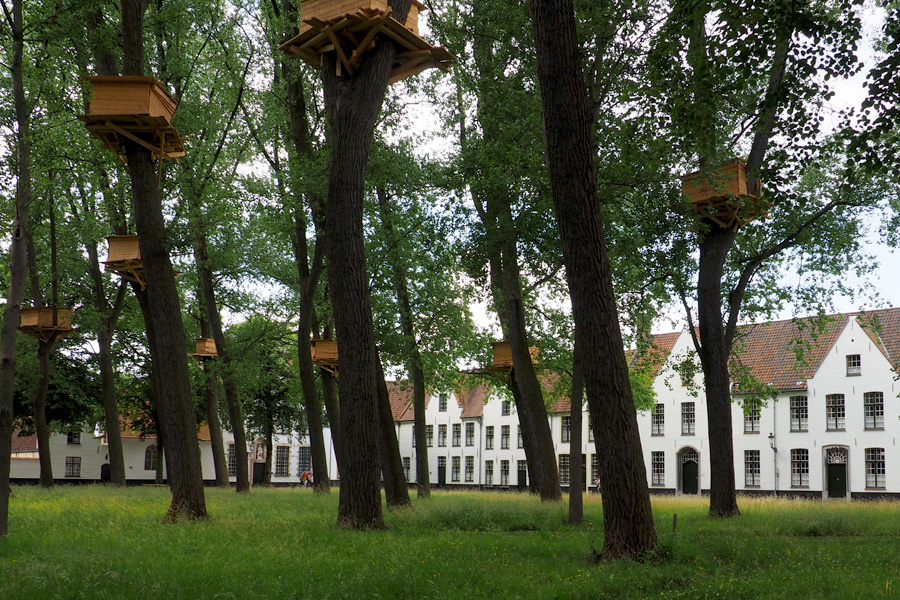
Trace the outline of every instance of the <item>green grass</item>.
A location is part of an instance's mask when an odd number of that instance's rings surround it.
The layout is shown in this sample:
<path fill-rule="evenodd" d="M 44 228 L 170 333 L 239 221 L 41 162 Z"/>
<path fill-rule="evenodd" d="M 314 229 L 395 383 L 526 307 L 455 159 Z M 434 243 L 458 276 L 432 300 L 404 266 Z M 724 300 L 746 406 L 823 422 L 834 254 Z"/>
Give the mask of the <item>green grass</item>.
<path fill-rule="evenodd" d="M 601 565 L 591 562 L 592 549 L 602 547 L 602 507 L 597 496 L 586 497 L 584 526 L 568 527 L 565 505 L 542 505 L 537 498 L 519 494 L 439 493 L 407 510 L 385 511 L 386 531 L 355 532 L 336 529 L 337 491 L 323 498 L 304 489 L 276 490 L 257 489 L 248 495 L 212 489 L 206 491 L 210 520 L 172 525 L 161 523 L 170 498 L 164 488 L 59 487 L 48 492 L 35 487 L 17 487 L 11 505 L 10 537 L 0 543 L 0 598 L 6 599 L 317 598 L 773 598 L 877 598 L 890 596 L 900 580 L 900 504 L 885 502 L 848 503 L 741 499 L 742 517 L 728 520 L 709 520 L 703 499 L 659 498 L 653 504 L 662 549 L 656 560 L 647 563 L 621 562 Z M 678 532 L 672 533 L 672 513 L 678 513 Z"/>

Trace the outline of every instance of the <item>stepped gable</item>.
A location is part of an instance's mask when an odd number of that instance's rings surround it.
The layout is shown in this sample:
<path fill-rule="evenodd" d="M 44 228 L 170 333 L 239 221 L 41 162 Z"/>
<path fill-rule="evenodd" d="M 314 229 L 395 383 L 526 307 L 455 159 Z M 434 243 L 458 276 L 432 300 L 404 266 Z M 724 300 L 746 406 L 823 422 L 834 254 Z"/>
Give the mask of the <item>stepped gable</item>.
<path fill-rule="evenodd" d="M 808 379 L 814 376 L 828 352 L 846 326 L 851 315 L 847 314 L 825 316 L 827 320 L 822 330 L 814 335 L 818 317 L 785 320 L 740 326 L 736 336 L 731 363 L 732 372 L 744 368 L 764 385 L 772 385 L 781 391 L 806 390 Z"/>
<path fill-rule="evenodd" d="M 892 366 L 896 368 L 900 365 L 900 307 L 887 309 L 868 311 L 856 314 L 858 322 L 867 334 L 874 342 Z"/>
<path fill-rule="evenodd" d="M 33 434 L 28 436 L 20 436 L 21 430 L 15 430 L 13 433 L 11 454 L 37 452 L 38 450 L 38 445 L 37 436 Z"/>
<path fill-rule="evenodd" d="M 462 410 L 461 419 L 482 417 L 483 411 L 485 404 L 490 392 L 490 387 L 486 385 L 478 385 L 476 387 L 455 392 L 456 399 Z"/>
<path fill-rule="evenodd" d="M 675 344 L 681 335 L 681 332 L 672 332 L 670 333 L 653 335 L 648 348 L 641 356 L 637 356 L 637 352 L 633 350 L 626 352 L 626 357 L 630 366 L 646 371 L 651 378 L 655 378 L 671 352 Z"/>

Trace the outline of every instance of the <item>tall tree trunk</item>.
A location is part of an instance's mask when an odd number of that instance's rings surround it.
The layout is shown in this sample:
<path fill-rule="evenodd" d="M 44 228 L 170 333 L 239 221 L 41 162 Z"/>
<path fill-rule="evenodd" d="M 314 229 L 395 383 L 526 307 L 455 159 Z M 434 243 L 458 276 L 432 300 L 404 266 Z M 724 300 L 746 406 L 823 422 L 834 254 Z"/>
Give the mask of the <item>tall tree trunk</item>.
<path fill-rule="evenodd" d="M 206 391 L 205 398 L 207 423 L 209 428 L 211 449 L 213 457 L 216 485 L 221 488 L 230 488 L 230 479 L 228 473 L 227 459 L 224 447 L 224 442 L 218 404 L 218 380 L 215 369 L 205 365 L 204 372 L 206 383 Z"/>
<path fill-rule="evenodd" d="M 167 455 L 166 457 L 164 438 L 161 430 L 158 426 L 157 431 L 157 453 L 156 468 L 154 476 L 154 480 L 156 484 L 163 484 L 166 479 L 165 475 Z"/>
<path fill-rule="evenodd" d="M 367 53 L 355 74 L 338 76 L 336 53 L 323 54 L 322 77 L 325 101 L 330 123 L 331 162 L 325 224 L 328 277 L 337 336 L 340 346 L 341 375 L 338 381 L 340 394 L 341 434 L 344 449 L 339 500 L 338 526 L 357 528 L 384 528 L 378 478 L 377 383 L 377 358 L 365 260 L 365 249 L 362 219 L 365 187 L 366 164 L 377 117 L 380 111 L 397 48 L 392 41 L 383 38 L 372 52 Z M 392 16 L 404 23 L 410 6 L 410 0 L 391 0 Z"/>
<path fill-rule="evenodd" d="M 207 516 L 195 417 L 189 378 L 180 303 L 167 246 L 160 190 L 155 167 L 149 151 L 130 140 L 123 140 L 133 193 L 134 213 L 147 289 L 150 313 L 155 331 L 154 369 L 161 384 L 156 402 L 161 425 L 166 437 L 168 477 L 173 499 L 166 517 L 172 520 L 183 518 L 203 518 Z M 144 75 L 143 44 L 143 16 L 147 6 L 146 0 L 122 0 L 123 74 Z"/>
<path fill-rule="evenodd" d="M 584 80 L 572 0 L 532 0 L 531 10 L 536 46 L 547 150 L 546 154 L 572 304 L 577 348 L 591 349 L 581 356 L 589 407 L 603 482 L 604 542 L 601 558 L 638 557 L 655 550 L 657 543 L 637 422 L 619 324 L 596 187 L 592 133 L 593 124 Z"/>
<path fill-rule="evenodd" d="M 418 345 L 409 293 L 406 268 L 396 250 L 399 242 L 393 225 L 393 212 L 390 206 L 388 195 L 383 186 L 379 186 L 376 190 L 384 235 L 388 248 L 395 249 L 391 253 L 393 281 L 400 316 L 401 328 L 406 347 L 407 362 L 413 389 L 414 432 L 416 453 L 416 476 L 417 498 L 422 499 L 430 497 L 430 488 L 428 454 L 426 445 L 425 422 L 425 383 L 421 356 Z"/>
<path fill-rule="evenodd" d="M 321 381 L 323 401 L 328 419 L 331 433 L 332 444 L 338 469 L 339 474 L 343 458 L 343 445 L 341 435 L 342 429 L 340 425 L 340 405 L 335 388 L 335 378 L 329 371 L 319 368 L 319 377 Z"/>
<path fill-rule="evenodd" d="M 265 428 L 265 453 L 264 484 L 269 487 L 272 485 L 272 463 L 274 426 L 270 421 Z"/>
<path fill-rule="evenodd" d="M 569 523 L 575 525 L 583 523 L 583 495 L 585 474 L 582 465 L 582 458 L 583 402 L 584 380 L 578 346 L 576 346 L 573 353 L 573 359 L 570 419 L 571 432 L 570 441 L 570 477 L 569 500 Z"/>
<path fill-rule="evenodd" d="M 40 341 L 38 350 L 39 366 L 39 372 L 37 384 L 33 398 L 33 408 L 35 420 L 35 426 L 38 443 L 40 471 L 40 482 L 42 487 L 48 489 L 52 488 L 54 483 L 50 446 L 50 431 L 46 413 L 46 400 L 49 387 L 51 370 L 50 357 L 54 343 L 50 342 Z"/>
<path fill-rule="evenodd" d="M 404 471 L 390 402 L 390 398 L 384 375 L 383 367 L 379 357 L 377 361 L 377 388 L 379 432 L 379 453 L 387 505 L 393 507 L 410 506 L 408 487 Z"/>
<path fill-rule="evenodd" d="M 249 492 L 249 462 L 243 413 L 238 392 L 238 388 L 231 364 L 230 352 L 225 338 L 215 293 L 212 270 L 209 265 L 209 255 L 203 222 L 194 222 L 193 226 L 195 259 L 202 290 L 205 315 L 214 339 L 219 359 L 230 424 L 234 439 L 236 472 L 236 492 Z"/>
<path fill-rule="evenodd" d="M 697 293 L 698 297 L 698 324 L 701 343 L 700 356 L 705 379 L 710 451 L 710 516 L 727 517 L 739 514 L 735 486 L 730 380 L 728 365 L 730 347 L 726 340 L 722 314 L 721 286 L 724 264 L 736 234 L 729 228 L 723 228 L 708 222 L 709 228 L 701 239 Z"/>

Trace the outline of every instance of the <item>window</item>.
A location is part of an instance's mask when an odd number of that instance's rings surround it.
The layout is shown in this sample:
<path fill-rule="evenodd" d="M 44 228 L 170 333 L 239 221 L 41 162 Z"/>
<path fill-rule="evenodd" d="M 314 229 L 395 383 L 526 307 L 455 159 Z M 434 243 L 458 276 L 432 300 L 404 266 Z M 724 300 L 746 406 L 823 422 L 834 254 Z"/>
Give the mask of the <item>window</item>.
<path fill-rule="evenodd" d="M 68 432 L 67 437 L 67 444 L 74 444 L 81 445 L 81 432 Z"/>
<path fill-rule="evenodd" d="M 501 415 L 503 416 L 507 416 L 511 414 L 511 401 L 509 400 L 503 400 L 502 402 Z"/>
<path fill-rule="evenodd" d="M 868 448 L 865 450 L 866 472 L 866 488 L 885 488 L 885 457 L 883 448 Z"/>
<path fill-rule="evenodd" d="M 81 477 L 81 457 L 66 457 L 65 462 L 65 477 Z"/>
<path fill-rule="evenodd" d="M 442 456 L 438 457 L 438 467 L 446 469 L 446 457 Z"/>
<path fill-rule="evenodd" d="M 505 486 L 509 485 L 510 461 L 506 460 L 501 460 L 501 476 L 500 485 Z"/>
<path fill-rule="evenodd" d="M 474 482 L 474 457 L 468 456 L 465 460 L 465 482 Z"/>
<path fill-rule="evenodd" d="M 438 431 L 438 447 L 446 447 L 447 443 L 447 424 L 440 424 Z"/>
<path fill-rule="evenodd" d="M 682 434 L 688 434 L 693 435 L 695 432 L 695 402 L 685 402 L 681 404 L 682 412 Z"/>
<path fill-rule="evenodd" d="M 659 403 L 654 406 L 651 415 L 651 435 L 663 435 L 664 433 L 665 414 L 664 405 Z"/>
<path fill-rule="evenodd" d="M 652 477 L 651 481 L 652 485 L 665 485 L 665 459 L 664 452 L 659 452 L 655 451 L 651 453 Z"/>
<path fill-rule="evenodd" d="M 229 476 L 236 476 L 236 455 L 235 446 L 233 443 L 229 443 L 227 447 L 227 467 Z"/>
<path fill-rule="evenodd" d="M 451 477 L 451 481 L 455 482 L 459 482 L 460 478 L 460 457 L 452 457 Z"/>
<path fill-rule="evenodd" d="M 501 428 L 501 449 L 509 449 L 510 439 L 510 425 L 502 425 Z"/>
<path fill-rule="evenodd" d="M 759 401 L 755 400 L 749 400 L 745 409 L 747 411 L 744 415 L 744 433 L 759 433 L 760 429 L 760 414 Z"/>
<path fill-rule="evenodd" d="M 688 387 L 693 384 L 695 377 L 695 368 L 693 363 L 688 360 L 686 360 L 678 366 L 680 381 L 682 387 Z"/>
<path fill-rule="evenodd" d="M 312 473 L 311 450 L 310 446 L 300 446 L 298 449 L 298 476 L 301 476 L 303 472 Z"/>
<path fill-rule="evenodd" d="M 474 423 L 466 423 L 465 445 L 469 447 L 474 446 Z"/>
<path fill-rule="evenodd" d="M 792 396 L 790 399 L 790 425 L 791 431 L 808 431 L 808 417 L 807 396 Z"/>
<path fill-rule="evenodd" d="M 568 484 L 570 481 L 570 458 L 568 454 L 560 454 L 558 459 L 559 463 L 559 476 L 560 484 Z"/>
<path fill-rule="evenodd" d="M 416 446 L 416 428 L 414 424 L 412 426 L 412 447 L 415 448 Z M 401 426 L 399 423 L 397 426 L 398 431 L 397 432 L 397 437 L 399 438 L 400 437 L 400 433 L 399 431 Z"/>
<path fill-rule="evenodd" d="M 441 393 L 439 396 L 439 412 L 447 412 L 448 399 L 447 394 Z"/>
<path fill-rule="evenodd" d="M 599 477 L 599 457 L 596 453 L 591 455 L 591 483 L 593 484 Z"/>
<path fill-rule="evenodd" d="M 523 436 L 522 427 L 518 425 L 517 430 L 517 448 L 519 448 L 520 449 L 524 447 Z"/>
<path fill-rule="evenodd" d="M 274 475 L 278 477 L 285 477 L 289 476 L 290 446 L 276 446 L 275 453 L 275 470 Z"/>
<path fill-rule="evenodd" d="M 884 405 L 882 392 L 869 392 L 864 394 L 864 405 L 865 429 L 884 429 Z"/>
<path fill-rule="evenodd" d="M 493 473 L 494 461 L 486 461 L 485 466 L 485 485 L 489 486 L 493 485 Z"/>
<path fill-rule="evenodd" d="M 843 394 L 832 394 L 826 396 L 826 430 L 845 430 L 845 407 Z"/>
<path fill-rule="evenodd" d="M 590 419 L 590 415 L 588 413 L 587 417 L 588 425 L 588 441 L 590 442 L 594 442 L 594 432 L 592 423 Z"/>
<path fill-rule="evenodd" d="M 791 485 L 797 487 L 804 487 L 809 485 L 809 457 L 807 449 L 791 449 Z"/>
<path fill-rule="evenodd" d="M 403 470 L 405 479 L 408 483 L 410 480 L 410 475 L 411 461 L 410 457 L 402 457 Z"/>
<path fill-rule="evenodd" d="M 426 447 L 433 447 L 433 442 L 434 426 L 432 425 L 427 425 L 425 430 L 426 434 Z"/>
<path fill-rule="evenodd" d="M 861 356 L 857 354 L 853 355 L 846 355 L 846 370 L 847 376 L 857 376 L 861 375 Z"/>
<path fill-rule="evenodd" d="M 562 417 L 561 422 L 561 442 L 566 443 L 570 442 L 571 438 L 571 415 L 567 415 Z"/>
<path fill-rule="evenodd" d="M 760 486 L 760 450 L 745 450 L 745 486 Z"/>
<path fill-rule="evenodd" d="M 157 464 L 158 449 L 156 444 L 151 444 L 145 449 L 144 464 L 144 470 L 151 471 L 155 471 Z"/>
<path fill-rule="evenodd" d="M 494 449 L 494 426 L 487 426 L 485 429 L 485 449 L 490 450 Z"/>
<path fill-rule="evenodd" d="M 453 424 L 452 429 L 452 447 L 459 447 L 461 443 L 461 424 Z"/>

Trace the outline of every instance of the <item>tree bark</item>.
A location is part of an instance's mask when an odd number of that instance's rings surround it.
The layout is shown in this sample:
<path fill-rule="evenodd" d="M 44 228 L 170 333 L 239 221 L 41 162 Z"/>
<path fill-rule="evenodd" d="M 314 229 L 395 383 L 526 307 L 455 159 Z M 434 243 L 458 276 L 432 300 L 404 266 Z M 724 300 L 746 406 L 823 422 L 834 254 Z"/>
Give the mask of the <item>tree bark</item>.
<path fill-rule="evenodd" d="M 339 498 L 338 525 L 351 528 L 384 528 L 378 481 L 377 383 L 377 359 L 365 261 L 365 250 L 362 219 L 364 198 L 366 165 L 377 116 L 380 111 L 397 48 L 392 41 L 381 39 L 373 51 L 368 52 L 355 74 L 336 75 L 336 52 L 323 55 L 322 77 L 325 101 L 331 127 L 330 140 L 332 150 L 325 224 L 329 288 L 331 293 L 337 337 L 341 348 L 341 374 L 339 381 L 342 440 L 345 444 Z M 409 10 L 410 0 L 392 0 L 390 4 L 395 18 L 403 23 Z"/>
<path fill-rule="evenodd" d="M 422 360 L 417 341 L 409 292 L 406 268 L 396 250 L 398 241 L 393 224 L 393 216 L 387 193 L 383 186 L 379 186 L 376 190 L 384 235 L 388 248 L 395 250 L 390 253 L 394 287 L 398 305 L 402 333 L 405 339 L 408 369 L 412 381 L 413 393 L 414 428 L 416 455 L 416 479 L 417 499 L 430 498 L 430 488 L 428 454 L 426 445 L 425 422 L 425 382 L 422 367 Z"/>
<path fill-rule="evenodd" d="M 160 384 L 156 401 L 161 426 L 166 438 L 168 477 L 173 499 L 166 517 L 172 520 L 183 518 L 203 518 L 207 517 L 196 425 L 185 348 L 185 336 L 178 293 L 166 242 L 165 222 L 163 217 L 161 196 L 155 167 L 149 151 L 130 140 L 125 140 L 124 145 L 132 188 L 135 221 L 146 282 L 150 316 L 155 330 L 154 370 Z M 123 73 L 127 75 L 143 75 L 143 14 L 147 6 L 145 0 L 122 0 Z"/>
<path fill-rule="evenodd" d="M 35 426 L 38 443 L 40 471 L 40 484 L 45 489 L 51 489 L 54 484 L 50 446 L 50 430 L 46 415 L 46 400 L 49 387 L 51 367 L 50 357 L 54 343 L 40 341 L 38 350 L 39 366 L 39 375 L 33 398 L 33 408 L 35 420 Z"/>
<path fill-rule="evenodd" d="M 576 347 L 590 349 L 581 356 L 585 383 L 603 482 L 604 545 L 600 557 L 606 560 L 625 557 L 640 557 L 655 550 L 657 543 L 641 446 L 614 296 L 610 263 L 607 254 L 596 184 L 592 135 L 593 124 L 584 80 L 572 0 L 532 0 L 531 7 L 547 147 L 547 160 L 573 310 Z"/>
<path fill-rule="evenodd" d="M 583 523 L 583 495 L 585 474 L 582 469 L 582 454 L 581 449 L 583 445 L 582 437 L 583 421 L 582 414 L 584 383 L 583 373 L 578 346 L 573 351 L 572 386 L 571 397 L 570 423 L 571 427 L 570 446 L 570 477 L 569 500 L 569 524 L 575 525 Z M 573 453 L 576 458 L 572 459 Z"/>
<path fill-rule="evenodd" d="M 410 505 L 408 486 L 405 476 L 390 402 L 390 398 L 384 375 L 383 368 L 379 357 L 377 361 L 377 390 L 379 430 L 379 452 L 386 502 L 389 507 L 401 507 Z"/>
<path fill-rule="evenodd" d="M 230 478 L 228 472 L 227 458 L 224 447 L 224 441 L 218 403 L 218 379 L 215 367 L 209 364 L 210 361 L 204 360 L 203 367 L 206 386 L 205 397 L 207 423 L 210 431 L 210 444 L 213 457 L 216 485 L 221 488 L 230 488 Z M 204 337 L 208 337 L 208 331 L 203 331 Z"/>

